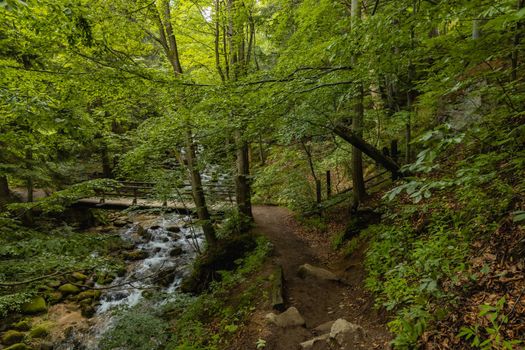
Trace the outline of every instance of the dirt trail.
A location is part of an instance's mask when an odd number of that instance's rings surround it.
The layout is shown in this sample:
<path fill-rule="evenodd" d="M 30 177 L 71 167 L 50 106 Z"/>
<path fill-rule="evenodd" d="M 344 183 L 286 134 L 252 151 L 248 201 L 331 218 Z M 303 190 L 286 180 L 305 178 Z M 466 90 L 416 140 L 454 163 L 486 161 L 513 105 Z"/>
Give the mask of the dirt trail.
<path fill-rule="evenodd" d="M 314 337 L 313 328 L 325 322 L 342 318 L 362 326 L 367 334 L 365 349 L 386 349 L 389 338 L 385 325 L 385 318 L 372 309 L 373 302 L 363 289 L 364 272 L 362 265 L 363 252 L 358 251 L 350 261 L 338 261 L 331 264 L 321 260 L 320 256 L 327 256 L 320 250 L 324 248 L 316 244 L 314 249 L 308 240 L 300 234 L 291 212 L 284 208 L 267 206 L 258 206 L 253 208 L 256 225 L 255 231 L 266 236 L 271 241 L 275 248 L 270 264 L 273 266 L 282 265 L 285 281 L 285 307 L 295 306 L 306 320 L 306 327 L 279 328 L 265 322 L 264 315 L 273 311 L 265 304 L 265 310 L 257 310 L 241 336 L 241 344 L 236 344 L 236 349 L 255 349 L 255 341 L 263 338 L 266 342 L 265 350 L 285 350 L 300 349 L 300 343 Z M 300 278 L 297 273 L 299 266 L 306 263 L 329 269 L 343 278 L 346 283 L 320 280 L 312 277 Z"/>

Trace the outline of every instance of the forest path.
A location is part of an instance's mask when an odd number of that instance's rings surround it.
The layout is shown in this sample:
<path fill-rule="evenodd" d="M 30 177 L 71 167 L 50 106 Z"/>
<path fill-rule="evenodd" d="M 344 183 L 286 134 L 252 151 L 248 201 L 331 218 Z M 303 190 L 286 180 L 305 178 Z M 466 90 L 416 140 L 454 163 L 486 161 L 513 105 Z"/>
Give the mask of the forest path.
<path fill-rule="evenodd" d="M 299 344 L 316 336 L 314 328 L 326 322 L 343 318 L 364 328 L 367 337 L 359 348 L 356 344 L 346 349 L 386 349 L 390 337 L 385 325 L 385 318 L 372 309 L 374 299 L 364 291 L 363 251 L 358 250 L 350 261 L 327 263 L 321 256 L 329 256 L 323 250 L 330 249 L 329 245 L 317 244 L 301 233 L 292 212 L 284 208 L 271 206 L 254 206 L 253 211 L 256 225 L 255 232 L 265 235 L 274 245 L 274 252 L 270 260 L 271 268 L 281 265 L 284 272 L 284 296 L 286 308 L 293 306 L 297 308 L 306 321 L 306 326 L 281 328 L 267 323 L 263 316 L 272 311 L 267 304 L 264 310 L 257 310 L 240 336 L 236 345 L 237 349 L 255 349 L 255 344 L 258 339 L 264 339 L 266 343 L 265 350 L 289 350 L 301 348 Z M 300 278 L 297 273 L 300 266 L 306 263 L 329 269 L 344 279 L 345 283 L 323 280 L 312 277 Z M 329 349 L 325 343 L 323 348 L 316 344 L 315 349 Z"/>

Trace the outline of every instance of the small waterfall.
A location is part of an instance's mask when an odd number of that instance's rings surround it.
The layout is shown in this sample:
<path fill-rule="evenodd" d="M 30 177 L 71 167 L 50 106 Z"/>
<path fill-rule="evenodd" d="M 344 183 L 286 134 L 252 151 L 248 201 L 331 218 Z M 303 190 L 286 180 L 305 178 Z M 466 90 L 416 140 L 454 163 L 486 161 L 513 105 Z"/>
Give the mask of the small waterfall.
<path fill-rule="evenodd" d="M 133 244 L 135 248 L 145 259 L 129 262 L 126 273 L 121 277 L 115 278 L 109 286 L 96 285 L 96 287 L 105 288 L 95 315 L 89 322 L 91 325 L 88 331 L 72 330 L 65 341 L 55 346 L 56 350 L 77 349 L 94 350 L 98 349 L 98 342 L 106 330 L 112 326 L 112 311 L 119 307 L 131 307 L 136 305 L 143 299 L 146 292 L 160 292 L 175 293 L 184 275 L 190 272 L 189 268 L 203 242 L 203 234 L 201 228 L 190 225 L 191 218 L 187 216 L 168 215 L 156 221 L 149 228 L 143 229 L 140 223 L 136 223 L 121 233 L 122 239 Z"/>

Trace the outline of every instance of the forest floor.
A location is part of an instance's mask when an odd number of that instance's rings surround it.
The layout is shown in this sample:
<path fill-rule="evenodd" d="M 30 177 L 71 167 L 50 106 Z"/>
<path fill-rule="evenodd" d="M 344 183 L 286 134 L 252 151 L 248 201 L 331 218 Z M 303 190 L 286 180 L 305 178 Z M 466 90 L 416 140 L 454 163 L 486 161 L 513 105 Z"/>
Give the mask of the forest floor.
<path fill-rule="evenodd" d="M 350 322 L 361 326 L 365 330 L 366 336 L 363 342 L 346 347 L 346 349 L 388 349 L 390 338 L 386 325 L 386 316 L 373 309 L 373 298 L 364 289 L 365 274 L 363 265 L 364 251 L 365 247 L 360 247 L 348 260 L 337 257 L 331 249 L 329 235 L 320 236 L 310 234 L 293 218 L 293 213 L 284 208 L 269 206 L 257 206 L 253 208 L 256 225 L 255 232 L 266 236 L 274 246 L 274 252 L 267 263 L 266 270 L 282 266 L 284 274 L 284 290 L 285 308 L 295 306 L 306 321 L 305 327 L 300 326 L 281 328 L 269 323 L 265 318 L 268 313 L 275 312 L 268 303 L 261 303 L 245 326 L 237 335 L 232 348 L 241 350 L 254 349 L 256 342 L 260 339 L 265 341 L 265 350 L 287 350 L 300 348 L 300 343 L 318 336 L 314 328 L 324 323 L 342 318 Z M 306 263 L 328 269 L 336 274 L 342 281 L 323 280 L 312 277 L 301 278 L 298 274 L 299 267 Z"/>

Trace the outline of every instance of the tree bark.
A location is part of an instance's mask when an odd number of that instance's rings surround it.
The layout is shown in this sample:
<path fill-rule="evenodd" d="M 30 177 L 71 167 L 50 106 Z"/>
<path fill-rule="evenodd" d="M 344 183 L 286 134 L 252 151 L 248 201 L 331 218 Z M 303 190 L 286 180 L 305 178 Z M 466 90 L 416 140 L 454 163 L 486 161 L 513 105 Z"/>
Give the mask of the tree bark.
<path fill-rule="evenodd" d="M 6 204 L 9 202 L 10 193 L 7 176 L 5 175 L 1 175 L 0 178 L 0 209 Z"/>
<path fill-rule="evenodd" d="M 249 174 L 249 148 L 247 143 L 242 140 L 241 133 L 238 129 L 236 132 L 236 141 L 237 145 L 236 160 L 237 171 L 236 182 L 236 199 L 239 212 L 253 220 L 251 201 L 251 192 Z"/>
<path fill-rule="evenodd" d="M 32 165 L 33 159 L 33 154 L 31 150 L 26 151 L 26 155 L 27 169 L 29 173 L 27 179 L 26 178 L 27 194 L 27 202 L 33 202 L 34 198 L 33 199 L 34 185 L 32 175 L 31 173 L 33 169 L 33 163 Z"/>
<path fill-rule="evenodd" d="M 399 165 L 395 162 L 389 157 L 383 155 L 381 151 L 365 141 L 351 130 L 347 127 L 342 125 L 338 125 L 332 128 L 333 132 L 344 140 L 356 147 L 375 161 L 391 172 L 397 176 L 401 175 Z"/>
<path fill-rule="evenodd" d="M 107 147 L 104 143 L 101 148 L 101 155 L 102 169 L 104 178 L 112 178 L 112 172 L 111 165 L 107 149 Z"/>
<path fill-rule="evenodd" d="M 201 222 L 203 230 L 207 243 L 211 246 L 216 244 L 217 240 L 216 235 L 207 206 L 200 173 L 196 163 L 196 153 L 191 130 L 188 128 L 186 132 L 186 155 L 192 186 L 192 193 L 198 217 Z"/>
<path fill-rule="evenodd" d="M 363 173 L 362 154 L 359 148 L 353 145 L 352 150 L 352 167 L 353 197 L 353 208 L 356 209 L 366 196 L 365 184 L 364 182 Z M 363 88 L 362 84 L 359 84 L 358 93 L 354 110 L 354 117 L 352 120 L 352 130 L 358 137 L 362 138 L 362 126 L 364 110 L 363 101 Z"/>

